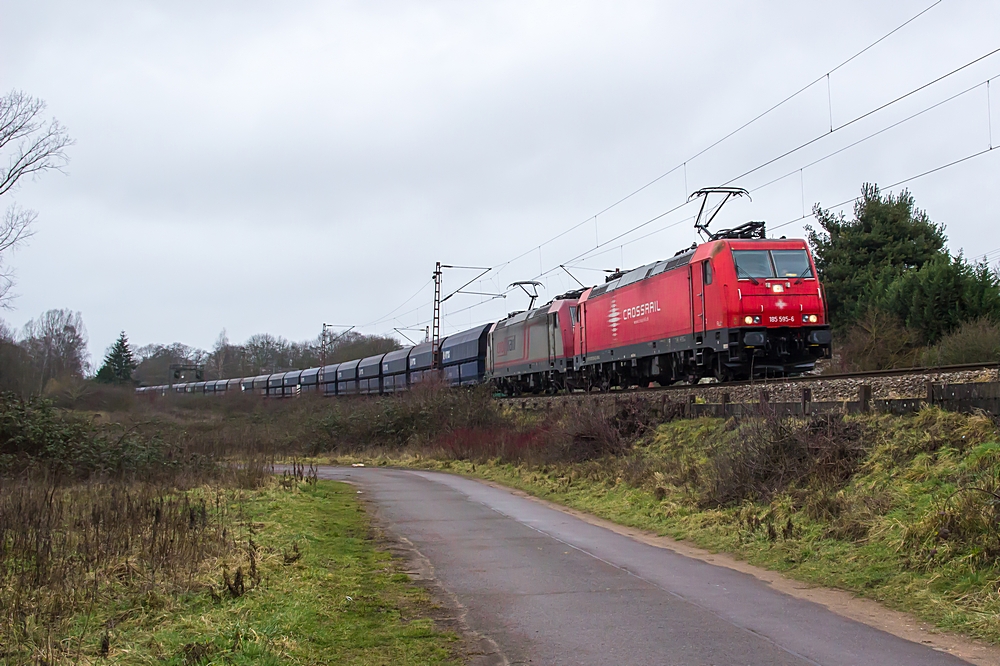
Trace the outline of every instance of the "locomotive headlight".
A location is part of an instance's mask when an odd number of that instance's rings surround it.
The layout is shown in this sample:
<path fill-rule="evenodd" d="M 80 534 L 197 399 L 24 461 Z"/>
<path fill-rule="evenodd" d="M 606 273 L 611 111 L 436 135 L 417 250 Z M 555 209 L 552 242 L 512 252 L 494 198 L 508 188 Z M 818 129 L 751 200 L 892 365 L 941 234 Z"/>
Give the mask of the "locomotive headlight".
<path fill-rule="evenodd" d="M 813 314 L 809 316 L 809 323 L 817 323 L 818 319 L 817 315 Z"/>
<path fill-rule="evenodd" d="M 784 286 L 780 284 L 774 284 L 773 286 L 772 284 L 772 289 L 773 293 L 783 293 L 784 291 Z"/>
<path fill-rule="evenodd" d="M 754 318 L 755 317 L 747 315 L 744 320 L 746 324 L 753 324 L 754 322 Z"/>

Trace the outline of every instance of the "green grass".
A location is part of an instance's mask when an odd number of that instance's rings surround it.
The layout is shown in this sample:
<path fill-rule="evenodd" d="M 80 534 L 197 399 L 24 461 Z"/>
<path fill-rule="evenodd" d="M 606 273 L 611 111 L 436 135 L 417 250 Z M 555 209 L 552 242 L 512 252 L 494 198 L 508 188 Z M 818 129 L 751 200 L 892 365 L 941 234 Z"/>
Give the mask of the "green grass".
<path fill-rule="evenodd" d="M 731 553 L 751 563 L 814 584 L 844 589 L 914 614 L 939 627 L 1000 643 L 1000 500 L 978 491 L 953 493 L 959 488 L 973 486 L 996 490 L 1000 479 L 1000 445 L 994 425 L 987 418 L 947 413 L 934 409 L 909 417 L 861 416 L 868 452 L 851 478 L 835 484 L 804 481 L 779 490 L 766 501 L 748 501 L 730 506 L 712 505 L 705 497 L 713 473 L 712 456 L 734 434 L 724 421 L 715 419 L 682 420 L 661 426 L 628 456 L 580 463 L 513 463 L 491 460 L 402 459 L 395 462 L 489 479 L 621 524 L 684 540 L 711 551 Z"/>
<path fill-rule="evenodd" d="M 296 484 L 290 488 L 275 487 L 250 493 L 245 508 L 257 546 L 259 582 L 236 599 L 225 589 L 219 570 L 215 587 L 181 595 L 151 594 L 140 605 L 126 608 L 105 607 L 95 619 L 78 618 L 78 625 L 105 626 L 108 618 L 119 617 L 110 633 L 110 650 L 107 660 L 98 658 L 102 633 L 92 631 L 83 648 L 87 661 L 114 664 L 395 664 L 455 664 L 455 635 L 437 630 L 428 615 L 434 611 L 427 592 L 411 584 L 388 553 L 376 549 L 367 515 L 351 486 L 321 480 L 315 484 Z M 296 545 L 301 556 L 294 560 Z"/>

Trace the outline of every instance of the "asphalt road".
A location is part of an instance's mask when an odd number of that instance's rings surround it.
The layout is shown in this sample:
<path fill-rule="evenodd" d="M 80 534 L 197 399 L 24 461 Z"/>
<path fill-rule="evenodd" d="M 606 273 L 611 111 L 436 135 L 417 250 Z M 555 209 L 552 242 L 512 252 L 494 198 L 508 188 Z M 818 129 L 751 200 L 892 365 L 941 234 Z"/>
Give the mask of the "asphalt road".
<path fill-rule="evenodd" d="M 437 579 L 467 610 L 468 626 L 493 640 L 510 664 L 765 666 L 820 664 L 827 666 L 955 665 L 967 663 L 955 657 L 897 637 L 840 616 L 816 604 L 782 594 L 756 578 L 637 541 L 498 488 L 460 477 L 439 473 L 378 468 L 321 468 L 320 478 L 351 481 L 376 504 L 384 527 L 409 541 L 433 565 Z"/>

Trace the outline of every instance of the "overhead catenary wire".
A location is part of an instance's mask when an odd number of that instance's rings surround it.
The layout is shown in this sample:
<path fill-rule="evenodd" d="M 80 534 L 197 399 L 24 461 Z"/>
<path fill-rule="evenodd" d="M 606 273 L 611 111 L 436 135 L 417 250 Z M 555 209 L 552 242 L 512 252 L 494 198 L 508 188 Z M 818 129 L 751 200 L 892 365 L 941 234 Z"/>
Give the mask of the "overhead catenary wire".
<path fill-rule="evenodd" d="M 411 296 L 394 309 L 385 315 L 367 324 L 364 324 L 363 327 L 372 326 L 383 322 L 390 319 L 396 312 L 414 299 L 427 287 L 433 282 L 433 279 L 429 279 Z"/>
<path fill-rule="evenodd" d="M 991 147 L 966 156 L 948 163 L 885 186 L 885 189 L 890 189 L 970 160 L 995 150 L 995 148 Z M 477 303 L 449 312 L 450 316 L 476 308 L 483 303 Z M 772 227 L 772 229 L 781 228 L 810 217 L 809 214 Z M 856 196 L 833 205 L 829 208 L 836 208 L 857 200 Z M 665 227 L 649 234 L 661 232 L 670 227 Z M 548 273 L 553 272 L 553 268 L 543 274 L 534 277 L 541 277 Z M 613 246 L 610 250 L 617 250 L 619 246 Z M 586 268 L 581 266 L 572 266 L 576 268 Z M 680 222 L 669 225 L 674 226 Z"/>
<path fill-rule="evenodd" d="M 927 12 L 942 1 L 938 0 L 908 19 L 898 26 L 811 82 L 711 144 L 681 163 L 582 221 L 509 260 L 495 265 L 493 269 L 499 269 L 536 251 L 541 252 L 541 248 L 593 220 L 595 225 L 598 217 L 643 191 L 663 178 L 683 167 L 686 179 L 687 163 L 710 150 L 825 79 L 829 82 L 829 74 L 833 73 Z M 832 107 L 830 130 L 808 142 L 767 161 L 727 182 L 731 182 L 761 169 L 810 145 L 815 142 L 901 101 L 951 76 L 1000 51 L 996 49 L 977 58 L 908 92 L 838 126 L 832 124 Z M 595 242 L 595 246 L 583 253 L 561 263 L 565 265 L 592 255 L 598 249 L 610 246 L 614 249 L 677 225 L 677 222 L 618 246 L 612 245 L 622 238 L 682 208 L 686 202 L 668 210 L 602 242 Z M 847 149 L 900 124 L 904 119 L 867 137 L 796 170 L 800 172 L 804 169 Z M 547 270 L 542 266 L 536 278 L 544 277 L 559 269 L 557 265 Z M 479 306 L 488 301 L 484 301 L 451 312 L 460 312 Z M 925 112 L 959 95 L 955 95 L 921 112 Z M 421 309 L 424 305 L 409 311 L 405 314 Z M 771 184 L 767 183 L 755 189 Z"/>
<path fill-rule="evenodd" d="M 888 185 L 883 189 L 890 189 L 965 162 L 993 151 L 996 147 L 992 147 L 974 153 L 901 180 Z M 781 228 L 810 217 L 809 214 L 772 227 L 771 230 Z M 471 310 L 483 304 L 477 303 L 453 311 L 448 314 L 452 315 Z M 857 200 L 857 197 L 852 197 L 829 207 L 836 208 Z M 681 223 L 686 220 L 681 220 L 649 234 L 656 233 Z M 550 269 L 544 273 L 534 277 L 541 277 L 559 268 Z M 618 249 L 619 245 L 614 245 L 610 250 Z M 662 214 L 653 220 L 663 217 Z M 579 265 L 573 268 L 581 268 Z M 643 224 L 648 224 L 651 220 Z"/>
<path fill-rule="evenodd" d="M 965 162 L 995 150 L 995 148 L 988 148 L 925 171 L 915 175 L 885 186 L 885 189 L 890 189 Z M 810 215 L 806 215 L 772 227 L 771 229 L 781 228 L 810 217 Z M 856 201 L 856 196 L 830 206 L 834 208 Z M 651 235 L 681 223 L 686 220 L 681 220 L 646 235 Z M 477 307 L 482 304 L 473 304 L 464 308 L 451 312 L 453 314 Z M 544 273 L 534 278 L 542 277 L 556 269 L 550 269 Z M 661 215 L 648 221 L 644 225 L 663 216 Z M 620 247 L 616 245 L 608 249 L 612 251 Z M 580 268 L 578 265 L 573 268 Z M 640 240 L 646 236 L 635 240 Z"/>
<path fill-rule="evenodd" d="M 944 0 L 937 0 L 929 5 L 894 28 L 810 82 L 803 86 L 736 128 L 671 168 L 592 215 L 566 229 L 537 246 L 527 250 L 511 259 L 494 266 L 494 269 L 510 264 L 544 246 L 559 239 L 622 204 L 678 170 L 683 168 L 685 179 L 685 194 L 687 194 L 687 164 L 705 154 L 786 104 L 825 79 L 829 83 L 830 75 L 845 66 L 928 12 Z M 831 103 L 831 120 L 832 118 L 832 101 Z"/>
<path fill-rule="evenodd" d="M 986 154 L 992 152 L 996 147 L 991 147 L 981 150 L 944 164 L 882 187 L 882 189 L 888 190 L 937 172 L 944 170 Z M 771 230 L 778 229 L 811 217 L 811 215 L 805 215 L 771 227 Z M 857 201 L 859 197 L 853 197 L 829 206 L 829 208 L 836 208 Z"/>
<path fill-rule="evenodd" d="M 999 48 L 974 59 L 947 73 L 917 87 L 906 93 L 897 97 L 889 102 L 880 105 L 874 109 L 867 111 L 837 127 L 831 132 L 826 132 L 795 148 L 767 161 L 737 177 L 725 182 L 729 184 L 766 166 L 774 163 L 780 159 L 793 153 L 859 121 L 891 106 L 911 96 L 915 93 L 939 82 L 1000 51 Z M 678 210 L 690 202 L 684 202 L 625 231 L 598 245 L 562 263 L 567 264 L 577 261 L 603 246 L 609 245 L 665 216 Z M 984 81 L 925 109 L 921 112 L 897 122 L 825 157 L 810 164 L 817 163 L 879 134 L 957 97 L 983 85 Z M 554 270 L 554 269 L 538 274 L 535 278 L 540 277 Z M 797 172 L 798 168 L 781 178 Z M 681 222 L 676 222 L 665 228 L 669 228 Z M 809 216 L 802 216 L 801 220 Z"/>
<path fill-rule="evenodd" d="M 988 86 L 990 81 L 1000 76 L 996 75 L 961 91 L 945 99 L 931 105 L 915 113 L 874 132 L 868 135 L 787 173 L 749 190 L 751 192 L 756 192 L 762 189 L 822 162 L 901 125 L 945 104 L 961 97 L 985 85 Z"/>
<path fill-rule="evenodd" d="M 1000 48 L 997 48 L 964 64 L 957 68 L 901 95 L 896 98 L 862 114 L 787 151 L 725 182 L 724 185 L 728 185 L 762 169 L 811 145 L 825 138 L 899 102 L 958 73 L 987 58 L 1000 52 Z"/>
<path fill-rule="evenodd" d="M 944 80 L 993 55 L 1000 52 L 998 48 L 976 58 L 893 99 L 859 115 L 852 119 L 836 127 L 830 132 L 826 132 L 774 158 L 770 159 L 737 177 L 725 182 L 729 184 L 780 160 L 859 121 L 887 108 L 911 96 L 916 93 Z M 686 201 L 621 233 L 568 260 L 562 261 L 563 264 L 569 264 L 591 254 L 595 250 L 605 246 L 611 245 L 622 238 L 686 206 L 690 202 Z M 553 267 L 547 271 L 543 271 L 533 277 L 536 279 L 554 271 Z M 897 125 L 906 120 L 905 119 L 892 125 Z M 973 87 L 982 86 L 982 82 Z M 676 226 L 677 222 L 669 226 Z M 876 136 L 878 132 L 870 136 Z"/>

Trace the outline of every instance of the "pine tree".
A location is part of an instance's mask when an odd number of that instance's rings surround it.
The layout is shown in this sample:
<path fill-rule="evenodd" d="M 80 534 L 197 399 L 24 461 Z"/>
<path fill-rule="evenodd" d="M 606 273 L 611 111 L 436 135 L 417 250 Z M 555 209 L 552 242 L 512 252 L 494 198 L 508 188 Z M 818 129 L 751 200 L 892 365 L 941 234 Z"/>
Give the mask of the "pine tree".
<path fill-rule="evenodd" d="M 102 383 L 128 383 L 132 381 L 132 372 L 137 366 L 125 333 L 123 330 L 118 339 L 106 354 L 103 364 L 95 376 L 95 380 Z"/>
<path fill-rule="evenodd" d="M 851 220 L 816 206 L 814 212 L 821 228 L 817 230 L 807 225 L 807 234 L 828 299 L 830 321 L 838 328 L 847 329 L 864 315 L 869 305 L 864 297 L 876 282 L 889 282 L 906 272 L 919 269 L 929 262 L 949 259 L 943 225 L 933 223 L 925 212 L 917 208 L 911 194 L 905 190 L 897 196 L 882 193 L 875 184 L 865 184 Z"/>

